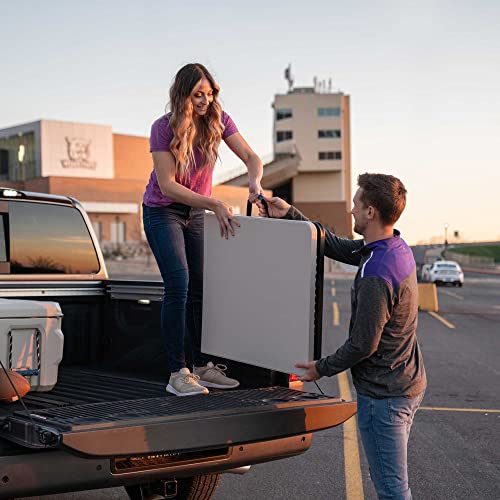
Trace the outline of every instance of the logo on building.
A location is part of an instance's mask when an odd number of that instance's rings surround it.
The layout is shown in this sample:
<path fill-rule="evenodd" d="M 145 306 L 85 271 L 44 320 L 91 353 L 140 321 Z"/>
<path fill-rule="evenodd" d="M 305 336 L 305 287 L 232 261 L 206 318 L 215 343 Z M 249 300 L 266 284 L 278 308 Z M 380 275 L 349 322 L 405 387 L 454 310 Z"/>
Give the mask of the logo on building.
<path fill-rule="evenodd" d="M 61 163 L 64 168 L 82 168 L 95 170 L 97 163 L 89 160 L 90 156 L 90 147 L 91 141 L 86 139 L 65 137 L 67 148 L 68 159 L 61 160 Z"/>

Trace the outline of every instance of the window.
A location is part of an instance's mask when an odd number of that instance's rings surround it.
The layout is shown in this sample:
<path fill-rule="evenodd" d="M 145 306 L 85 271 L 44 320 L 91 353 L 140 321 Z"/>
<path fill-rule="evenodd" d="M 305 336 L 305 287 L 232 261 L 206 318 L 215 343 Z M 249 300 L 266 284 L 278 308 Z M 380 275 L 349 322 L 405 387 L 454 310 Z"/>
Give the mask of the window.
<path fill-rule="evenodd" d="M 329 107 L 325 108 L 318 108 L 318 116 L 321 117 L 333 117 L 340 116 L 340 108 L 338 107 Z"/>
<path fill-rule="evenodd" d="M 9 165 L 9 151 L 6 149 L 0 149 L 0 178 L 6 180 L 8 179 Z"/>
<path fill-rule="evenodd" d="M 36 177 L 36 149 L 34 136 L 34 132 L 25 132 L 27 133 L 17 134 L 7 137 L 0 137 L 0 178 L 12 181 L 21 181 Z M 20 161 L 19 154 L 22 146 L 24 153 Z"/>
<path fill-rule="evenodd" d="M 11 274 L 92 274 L 99 272 L 99 262 L 85 222 L 80 212 L 71 207 L 38 203 L 10 201 L 9 206 L 10 250 Z"/>
<path fill-rule="evenodd" d="M 276 139 L 278 143 L 279 142 L 280 142 L 293 139 L 293 131 L 277 131 Z"/>
<path fill-rule="evenodd" d="M 276 109 L 276 119 L 277 121 L 289 118 L 292 118 L 293 114 L 293 112 L 291 108 L 283 108 L 281 109 Z"/>
<path fill-rule="evenodd" d="M 126 231 L 126 226 L 125 222 L 119 221 L 111 223 L 111 242 L 114 243 L 123 243 L 127 240 L 125 239 Z"/>
<path fill-rule="evenodd" d="M 338 130 L 328 129 L 330 130 L 318 130 L 318 138 L 340 138 L 341 136 L 341 132 L 342 131 Z"/>
<path fill-rule="evenodd" d="M 319 160 L 341 160 L 342 156 L 340 151 L 325 151 L 323 152 L 319 152 L 318 155 Z"/>

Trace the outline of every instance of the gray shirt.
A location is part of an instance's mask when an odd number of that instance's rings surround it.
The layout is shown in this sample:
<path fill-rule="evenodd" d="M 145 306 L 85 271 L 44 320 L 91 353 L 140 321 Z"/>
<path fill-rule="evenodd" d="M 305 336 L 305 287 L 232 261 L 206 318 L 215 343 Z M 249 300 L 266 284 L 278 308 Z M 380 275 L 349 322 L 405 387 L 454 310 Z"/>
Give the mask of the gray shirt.
<path fill-rule="evenodd" d="M 318 360 L 315 367 L 321 376 L 332 376 L 350 368 L 356 390 L 361 394 L 376 398 L 403 396 L 414 397 L 426 389 L 426 375 L 421 352 L 416 335 L 418 312 L 418 291 L 415 262 L 411 250 L 401 237 L 398 231 L 394 231 L 394 236 L 365 245 L 363 240 L 352 240 L 340 238 L 326 229 L 325 240 L 325 255 L 340 262 L 359 266 L 351 291 L 351 316 L 348 339 L 335 353 Z M 296 220 L 309 220 L 292 206 L 285 217 Z"/>

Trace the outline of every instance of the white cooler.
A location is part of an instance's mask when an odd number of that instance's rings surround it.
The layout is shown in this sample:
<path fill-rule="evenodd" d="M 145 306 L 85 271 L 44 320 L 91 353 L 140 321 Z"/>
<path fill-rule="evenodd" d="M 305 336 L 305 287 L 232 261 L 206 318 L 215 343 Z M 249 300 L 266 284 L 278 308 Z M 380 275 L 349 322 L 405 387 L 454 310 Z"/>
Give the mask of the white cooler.
<path fill-rule="evenodd" d="M 0 299 L 0 358 L 6 368 L 14 370 L 27 378 L 30 382 L 32 391 L 50 391 L 55 385 L 57 381 L 59 363 L 62 359 L 64 338 L 61 328 L 62 313 L 58 303 L 52 302 L 22 300 Z"/>

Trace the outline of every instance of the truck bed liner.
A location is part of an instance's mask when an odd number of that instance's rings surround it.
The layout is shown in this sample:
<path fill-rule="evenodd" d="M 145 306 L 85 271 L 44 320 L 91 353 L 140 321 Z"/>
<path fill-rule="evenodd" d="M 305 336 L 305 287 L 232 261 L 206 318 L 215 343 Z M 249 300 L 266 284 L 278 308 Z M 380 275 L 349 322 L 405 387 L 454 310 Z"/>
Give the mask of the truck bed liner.
<path fill-rule="evenodd" d="M 57 384 L 51 392 L 31 392 L 22 399 L 30 411 L 92 403 L 96 403 L 159 397 L 166 394 L 164 383 L 139 379 L 122 375 L 114 375 L 94 370 L 70 368 L 60 366 Z M 0 403 L 0 420 L 17 411 L 24 410 L 20 402 L 12 404 L 6 404 Z"/>

